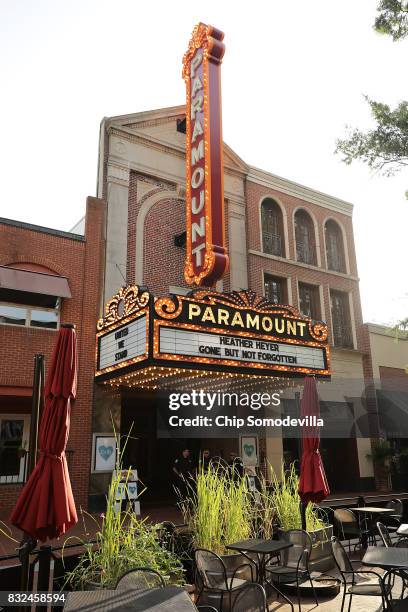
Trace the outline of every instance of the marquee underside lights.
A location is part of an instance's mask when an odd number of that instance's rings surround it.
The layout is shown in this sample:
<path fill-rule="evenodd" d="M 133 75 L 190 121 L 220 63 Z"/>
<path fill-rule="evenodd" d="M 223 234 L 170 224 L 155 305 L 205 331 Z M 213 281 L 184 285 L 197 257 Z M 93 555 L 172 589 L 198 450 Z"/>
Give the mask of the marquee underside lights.
<path fill-rule="evenodd" d="M 330 376 L 330 356 L 327 325 L 303 316 L 292 306 L 276 305 L 250 291 L 220 293 L 210 290 L 195 290 L 187 296 L 175 295 L 154 299 L 148 291 L 132 286 L 123 289 L 107 303 L 105 317 L 98 322 L 96 355 L 97 365 L 96 378 L 102 381 L 131 377 L 135 371 L 156 372 L 155 368 L 171 368 L 173 372 L 201 370 L 200 376 L 228 375 L 234 373 L 240 376 L 279 376 L 288 377 L 309 374 L 324 378 Z M 138 384 L 155 385 L 144 375 L 137 377 Z M 119 308 L 122 299 L 124 305 Z"/>
<path fill-rule="evenodd" d="M 188 284 L 212 287 L 223 275 L 228 267 L 228 258 L 225 239 L 223 153 L 221 110 L 221 64 L 225 49 L 223 42 L 224 34 L 214 27 L 199 23 L 194 29 L 187 51 L 183 58 L 183 75 L 186 85 L 186 231 L 187 239 L 184 277 Z"/>

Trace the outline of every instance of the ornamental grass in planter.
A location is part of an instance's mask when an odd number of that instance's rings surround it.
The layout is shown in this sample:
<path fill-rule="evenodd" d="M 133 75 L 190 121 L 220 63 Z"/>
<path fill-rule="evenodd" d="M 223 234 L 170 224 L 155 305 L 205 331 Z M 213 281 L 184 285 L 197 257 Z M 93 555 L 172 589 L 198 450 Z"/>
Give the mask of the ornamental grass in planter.
<path fill-rule="evenodd" d="M 116 466 L 116 472 L 117 476 L 112 478 L 106 499 L 106 513 L 102 514 L 100 525 L 93 516 L 83 512 L 98 524 L 98 530 L 96 534 L 96 543 L 91 543 L 74 536 L 69 538 L 65 541 L 64 546 L 73 541 L 78 541 L 84 550 L 76 567 L 66 574 L 65 585 L 70 585 L 73 589 L 80 590 L 103 588 L 114 588 L 119 577 L 128 570 L 137 567 L 147 567 L 157 570 L 169 584 L 183 585 L 184 581 L 184 570 L 178 556 L 167 547 L 163 541 L 163 530 L 161 524 L 149 524 L 146 519 L 138 519 L 134 513 L 129 511 L 121 512 L 115 512 L 116 496 L 120 483 L 126 487 L 130 472 L 122 469 L 120 457 Z M 123 478 L 123 473 L 127 473 L 127 478 Z"/>
<path fill-rule="evenodd" d="M 301 500 L 298 492 L 299 486 L 299 477 L 296 472 L 295 466 L 293 462 L 286 471 L 283 463 L 279 477 L 269 466 L 272 478 L 271 500 L 276 512 L 276 517 L 281 533 L 281 537 L 285 539 L 285 532 L 294 529 L 302 529 L 301 510 Z M 306 508 L 306 530 L 311 537 L 313 546 L 309 562 L 311 571 L 326 571 L 334 566 L 331 550 L 330 540 L 333 533 L 333 526 L 329 524 L 327 519 L 321 518 L 322 508 L 318 510 L 315 504 L 309 503 Z"/>
<path fill-rule="evenodd" d="M 229 469 L 221 465 L 210 465 L 207 470 L 199 470 L 195 482 L 188 485 L 188 495 L 184 498 L 179 494 L 179 504 L 185 522 L 191 531 L 194 548 L 204 548 L 212 551 L 221 556 L 228 556 L 234 554 L 226 549 L 226 545 L 233 542 L 251 537 L 253 530 L 253 499 L 245 477 L 232 476 Z"/>

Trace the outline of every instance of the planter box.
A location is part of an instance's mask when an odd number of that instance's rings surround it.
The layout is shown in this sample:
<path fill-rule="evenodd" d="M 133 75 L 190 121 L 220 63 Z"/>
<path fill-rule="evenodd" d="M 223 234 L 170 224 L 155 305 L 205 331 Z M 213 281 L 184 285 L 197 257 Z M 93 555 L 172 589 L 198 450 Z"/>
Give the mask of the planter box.
<path fill-rule="evenodd" d="M 309 562 L 309 566 L 310 572 L 324 572 L 331 569 L 335 566 L 334 560 L 332 555 L 331 540 L 333 533 L 333 526 L 331 525 L 324 528 L 310 532 L 308 532 L 311 537 L 313 546 Z M 287 531 L 279 529 L 281 539 L 288 539 Z"/>

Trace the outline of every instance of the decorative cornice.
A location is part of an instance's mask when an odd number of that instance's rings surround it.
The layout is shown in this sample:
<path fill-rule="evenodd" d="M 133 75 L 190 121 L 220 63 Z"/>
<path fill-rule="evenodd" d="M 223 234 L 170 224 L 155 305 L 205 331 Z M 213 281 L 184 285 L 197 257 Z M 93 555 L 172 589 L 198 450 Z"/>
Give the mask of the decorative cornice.
<path fill-rule="evenodd" d="M 353 206 L 351 203 L 345 201 L 294 182 L 292 181 L 267 172 L 263 170 L 250 166 L 247 180 L 263 186 L 298 198 L 304 201 L 316 204 L 325 208 L 339 212 L 345 215 L 352 216 Z"/>

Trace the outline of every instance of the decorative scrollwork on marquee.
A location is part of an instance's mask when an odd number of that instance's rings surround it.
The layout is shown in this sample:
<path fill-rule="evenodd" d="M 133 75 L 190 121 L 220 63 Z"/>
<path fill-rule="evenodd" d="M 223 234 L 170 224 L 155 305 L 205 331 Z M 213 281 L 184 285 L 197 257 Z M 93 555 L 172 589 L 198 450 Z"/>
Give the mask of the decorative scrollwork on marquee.
<path fill-rule="evenodd" d="M 122 287 L 117 294 L 112 297 L 106 304 L 104 317 L 98 320 L 97 325 L 98 332 L 103 329 L 122 319 L 123 319 L 147 306 L 149 304 L 150 294 L 147 290 L 142 289 L 136 285 L 130 286 Z"/>
<path fill-rule="evenodd" d="M 176 295 L 172 295 L 172 297 L 163 297 L 156 300 L 154 305 L 156 313 L 163 319 L 173 319 L 177 318 L 180 314 L 182 310 L 182 299 L 180 299 L 181 296 Z"/>
<path fill-rule="evenodd" d="M 328 338 L 328 330 L 327 325 L 322 322 L 318 321 L 309 321 L 309 331 L 311 336 L 316 340 L 320 342 L 325 342 Z"/>
<path fill-rule="evenodd" d="M 249 290 L 233 291 L 229 293 L 219 293 L 215 291 L 202 289 L 198 289 L 190 292 L 189 297 L 211 304 L 220 303 L 228 306 L 256 310 L 257 312 L 279 314 L 299 317 L 300 314 L 297 308 L 289 305 L 282 305 L 271 302 L 266 297 L 257 295 L 253 290 Z"/>

